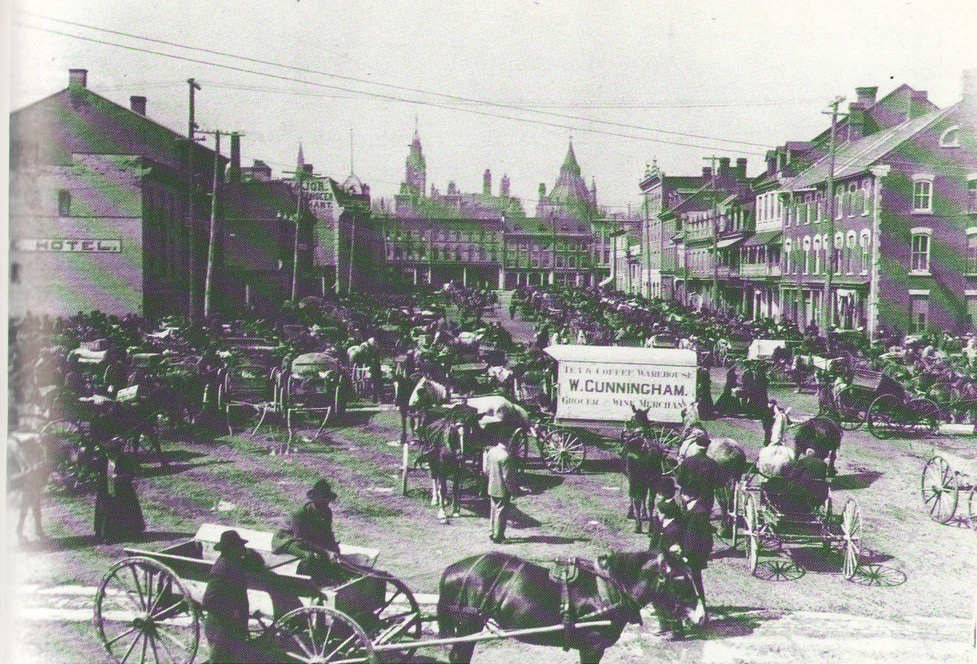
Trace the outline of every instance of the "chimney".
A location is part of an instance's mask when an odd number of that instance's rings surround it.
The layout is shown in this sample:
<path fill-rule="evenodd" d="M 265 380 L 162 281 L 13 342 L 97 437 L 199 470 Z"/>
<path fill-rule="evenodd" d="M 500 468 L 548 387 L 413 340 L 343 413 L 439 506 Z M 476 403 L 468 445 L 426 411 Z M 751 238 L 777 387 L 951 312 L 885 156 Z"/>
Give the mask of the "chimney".
<path fill-rule="evenodd" d="M 146 115 L 146 110 L 147 98 L 144 96 L 130 96 L 130 108 L 132 111 L 144 116 Z"/>
<path fill-rule="evenodd" d="M 492 178 L 490 169 L 485 169 L 483 176 L 483 194 L 487 196 L 491 194 L 491 184 Z"/>
<path fill-rule="evenodd" d="M 504 174 L 501 181 L 500 186 L 500 196 L 504 198 L 509 197 L 510 193 L 510 181 L 507 175 L 508 174 Z"/>
<path fill-rule="evenodd" d="M 856 103 L 862 104 L 865 109 L 875 104 L 878 88 L 876 85 L 871 87 L 856 87 L 855 90 L 857 97 Z"/>
<path fill-rule="evenodd" d="M 544 199 L 546 195 L 546 187 L 545 183 L 541 183 L 539 184 L 538 193 L 539 199 Z"/>
<path fill-rule="evenodd" d="M 968 69 L 963 72 L 962 100 L 964 108 L 973 113 L 977 113 L 977 69 Z"/>
<path fill-rule="evenodd" d="M 927 91 L 911 90 L 907 113 L 907 121 L 921 116 L 926 113 L 926 103 L 928 100 L 928 95 Z"/>
<path fill-rule="evenodd" d="M 87 88 L 87 79 L 88 69 L 69 69 L 69 88 Z"/>
<path fill-rule="evenodd" d="M 736 172 L 738 176 L 742 179 L 746 179 L 747 158 L 737 158 L 736 163 Z"/>
<path fill-rule="evenodd" d="M 230 137 L 230 164 L 228 169 L 227 176 L 229 182 L 241 182 L 241 167 L 240 144 L 240 134 L 232 133 Z"/>

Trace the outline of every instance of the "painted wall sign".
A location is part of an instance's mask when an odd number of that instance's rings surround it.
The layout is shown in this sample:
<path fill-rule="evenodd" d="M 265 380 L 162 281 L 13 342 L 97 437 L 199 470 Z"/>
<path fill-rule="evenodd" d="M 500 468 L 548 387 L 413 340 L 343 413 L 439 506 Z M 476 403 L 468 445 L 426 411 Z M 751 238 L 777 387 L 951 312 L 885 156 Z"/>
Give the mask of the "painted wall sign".
<path fill-rule="evenodd" d="M 557 418 L 606 421 L 628 421 L 632 415 L 631 406 L 649 409 L 648 416 L 651 421 L 675 423 L 682 422 L 681 410 L 695 399 L 697 368 L 695 351 L 681 349 L 653 349 L 622 347 L 604 347 L 573 345 L 558 345 L 547 348 L 546 352 L 559 361 L 557 381 Z"/>
<path fill-rule="evenodd" d="M 122 253 L 122 239 L 95 239 L 65 238 L 63 239 L 20 239 L 13 242 L 13 250 L 24 252 L 59 253 Z"/>

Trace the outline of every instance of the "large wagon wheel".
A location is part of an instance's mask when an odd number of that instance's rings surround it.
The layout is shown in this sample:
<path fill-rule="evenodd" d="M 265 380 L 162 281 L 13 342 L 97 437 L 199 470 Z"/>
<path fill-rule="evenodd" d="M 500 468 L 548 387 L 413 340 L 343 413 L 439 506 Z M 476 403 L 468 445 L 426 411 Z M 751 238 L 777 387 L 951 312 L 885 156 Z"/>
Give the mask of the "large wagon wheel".
<path fill-rule="evenodd" d="M 759 520 L 759 514 L 755 495 L 750 494 L 746 496 L 745 507 L 745 530 L 748 566 L 751 574 L 755 575 L 757 569 L 759 552 L 762 544 L 762 540 L 759 531 L 760 527 Z"/>
<path fill-rule="evenodd" d="M 529 439 L 531 432 L 529 427 L 519 427 L 514 430 L 509 440 L 510 449 L 513 450 L 517 458 L 524 460 L 528 458 L 529 448 Z"/>
<path fill-rule="evenodd" d="M 911 427 L 920 433 L 932 434 L 938 431 L 940 424 L 947 420 L 942 410 L 935 402 L 925 397 L 919 397 L 908 402 L 906 408 L 911 420 Z"/>
<path fill-rule="evenodd" d="M 959 498 L 959 488 L 957 484 L 957 476 L 944 457 L 937 455 L 929 460 L 924 467 L 921 478 L 921 492 L 923 501 L 929 511 L 931 518 L 940 523 L 947 523 L 952 520 L 957 509 Z"/>
<path fill-rule="evenodd" d="M 905 417 L 903 410 L 903 403 L 894 395 L 885 394 L 876 398 L 869 407 L 866 418 L 868 429 L 873 436 L 879 439 L 891 438 L 899 434 L 902 430 Z"/>
<path fill-rule="evenodd" d="M 737 545 L 739 536 L 739 520 L 740 510 L 744 509 L 743 502 L 743 490 L 741 482 L 735 482 L 733 489 L 733 497 L 730 511 L 731 521 L 731 544 L 734 549 Z"/>
<path fill-rule="evenodd" d="M 276 621 L 272 627 L 276 653 L 283 661 L 307 664 L 354 663 L 377 664 L 378 660 L 369 637 L 357 622 L 345 614 L 325 606 L 310 606 L 293 610 Z"/>
<path fill-rule="evenodd" d="M 77 422 L 66 420 L 57 420 L 44 425 L 39 434 L 41 446 L 48 461 L 54 465 L 53 469 L 59 488 L 72 493 L 79 491 L 95 481 L 96 473 L 94 466 L 93 452 L 87 449 L 88 443 L 85 433 Z"/>
<path fill-rule="evenodd" d="M 415 642 L 421 638 L 422 624 L 420 607 L 409 587 L 404 582 L 390 575 L 383 575 L 382 579 L 386 584 L 384 599 L 378 606 L 371 609 L 371 614 L 354 616 L 358 623 L 370 636 L 374 645 L 397 642 L 405 638 Z M 405 648 L 400 654 L 409 659 L 417 648 Z"/>
<path fill-rule="evenodd" d="M 842 515 L 841 527 L 844 544 L 843 557 L 843 575 L 846 580 L 852 579 L 857 571 L 859 564 L 860 543 L 862 531 L 860 512 L 857 503 L 854 498 L 849 498 L 845 504 Z"/>
<path fill-rule="evenodd" d="M 198 609 L 180 579 L 169 567 L 148 558 L 135 557 L 122 560 L 110 567 L 98 587 L 94 602 L 94 620 L 98 635 L 113 662 L 124 664 L 131 662 L 162 664 L 192 664 L 198 650 L 200 633 L 200 619 Z"/>
<path fill-rule="evenodd" d="M 550 470 L 559 474 L 566 474 L 578 471 L 581 467 L 586 457 L 586 447 L 579 437 L 573 432 L 558 428 L 552 428 L 544 436 L 541 442 L 544 462 Z"/>
<path fill-rule="evenodd" d="M 977 482 L 971 488 L 968 494 L 967 507 L 967 524 L 972 528 L 977 529 Z"/>
<path fill-rule="evenodd" d="M 859 388 L 855 386 L 850 385 L 841 390 L 837 397 L 837 409 L 839 421 L 841 428 L 846 431 L 853 431 L 858 429 L 867 418 L 867 412 L 865 406 L 865 398 Z"/>

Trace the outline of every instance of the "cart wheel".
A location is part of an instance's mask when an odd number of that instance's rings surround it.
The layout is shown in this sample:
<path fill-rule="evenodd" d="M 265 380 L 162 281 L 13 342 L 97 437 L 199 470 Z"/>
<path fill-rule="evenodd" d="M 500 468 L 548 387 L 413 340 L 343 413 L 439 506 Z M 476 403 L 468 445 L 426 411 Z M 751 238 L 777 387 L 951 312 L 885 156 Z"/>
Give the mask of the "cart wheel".
<path fill-rule="evenodd" d="M 751 574 L 755 575 L 757 568 L 759 551 L 761 544 L 761 540 L 759 532 L 759 518 L 757 505 L 755 496 L 751 494 L 746 496 L 745 505 L 745 530 L 744 534 L 747 539 L 747 557 L 749 569 Z"/>
<path fill-rule="evenodd" d="M 57 488 L 73 494 L 94 482 L 96 475 L 92 453 L 88 448 L 88 443 L 84 432 L 78 423 L 67 420 L 57 420 L 44 426 L 39 433 L 40 443 L 48 462 L 52 464 Z"/>
<path fill-rule="evenodd" d="M 859 566 L 859 557 L 862 528 L 860 513 L 857 503 L 854 498 L 849 498 L 845 504 L 842 515 L 842 534 L 844 538 L 843 565 L 843 574 L 845 579 L 849 580 L 853 578 Z"/>
<path fill-rule="evenodd" d="M 914 430 L 920 433 L 932 434 L 937 432 L 941 423 L 947 420 L 941 409 L 936 403 L 929 399 L 924 397 L 920 397 L 909 401 L 906 407 L 907 411 L 910 415 L 911 420 L 910 424 L 915 423 L 915 426 L 910 426 L 910 430 Z"/>
<path fill-rule="evenodd" d="M 378 664 L 371 640 L 357 622 L 345 614 L 325 606 L 310 606 L 294 610 L 281 617 L 272 627 L 277 654 L 287 662 L 324 664 L 336 662 Z"/>
<path fill-rule="evenodd" d="M 168 567 L 148 558 L 135 557 L 125 559 L 113 565 L 104 576 L 96 592 L 94 604 L 94 620 L 99 637 L 113 662 L 124 664 L 129 662 L 191 664 L 194 660 L 199 646 L 200 620 L 198 609 L 178 576 Z"/>
<path fill-rule="evenodd" d="M 420 607 L 411 591 L 406 584 L 394 577 L 389 576 L 383 579 L 386 584 L 384 601 L 369 614 L 362 616 L 356 616 L 358 622 L 371 636 L 373 645 L 396 643 L 405 638 L 414 642 L 421 638 L 422 623 Z M 408 659 L 416 652 L 416 648 L 406 648 L 398 653 Z"/>
<path fill-rule="evenodd" d="M 867 414 L 864 408 L 864 397 L 860 397 L 860 392 L 855 386 L 848 386 L 839 393 L 837 399 L 837 408 L 839 423 L 842 429 L 846 431 L 853 431 L 859 429 L 862 423 L 866 418 Z"/>
<path fill-rule="evenodd" d="M 731 524 L 731 543 L 733 548 L 737 547 L 739 536 L 739 515 L 742 508 L 743 492 L 740 481 L 734 484 L 732 504 L 730 510 Z"/>
<path fill-rule="evenodd" d="M 894 395 L 881 395 L 874 400 L 869 407 L 866 418 L 868 429 L 873 436 L 879 439 L 886 439 L 894 437 L 901 432 L 904 415 L 902 411 L 903 405 Z"/>
<path fill-rule="evenodd" d="M 514 451 L 517 458 L 524 460 L 528 458 L 529 452 L 529 433 L 526 427 L 520 427 L 514 430 L 510 439 L 510 449 Z"/>
<path fill-rule="evenodd" d="M 552 429 L 546 435 L 543 442 L 543 448 L 544 462 L 549 469 L 559 474 L 566 474 L 578 471 L 581 467 L 586 457 L 586 447 L 577 435 L 569 431 L 558 429 Z"/>
<path fill-rule="evenodd" d="M 664 450 L 671 450 L 677 452 L 681 446 L 683 440 L 679 431 L 669 427 L 661 427 L 657 429 L 653 443 L 657 445 Z"/>
<path fill-rule="evenodd" d="M 948 462 L 941 456 L 937 455 L 931 458 L 924 467 L 921 479 L 921 488 L 922 498 L 929 511 L 931 518 L 940 523 L 947 523 L 952 520 L 957 509 L 959 497 L 959 491 L 956 474 L 951 468 Z"/>

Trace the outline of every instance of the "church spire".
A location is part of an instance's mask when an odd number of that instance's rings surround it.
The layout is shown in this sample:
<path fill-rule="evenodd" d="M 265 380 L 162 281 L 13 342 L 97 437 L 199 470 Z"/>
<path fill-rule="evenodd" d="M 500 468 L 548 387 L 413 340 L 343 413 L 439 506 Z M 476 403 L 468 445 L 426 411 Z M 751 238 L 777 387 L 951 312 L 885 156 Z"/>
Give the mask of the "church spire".
<path fill-rule="evenodd" d="M 581 170 L 575 155 L 571 137 L 569 144 L 567 155 L 561 168 L 561 174 L 564 173 L 580 177 Z"/>
<path fill-rule="evenodd" d="M 302 144 L 301 145 L 301 141 L 298 149 L 297 162 L 297 171 L 302 171 L 304 167 L 305 163 Z"/>

